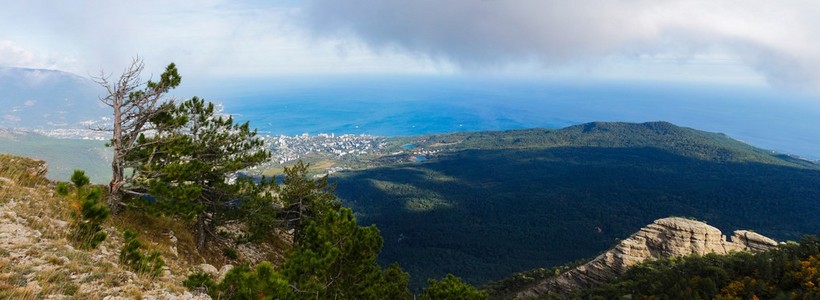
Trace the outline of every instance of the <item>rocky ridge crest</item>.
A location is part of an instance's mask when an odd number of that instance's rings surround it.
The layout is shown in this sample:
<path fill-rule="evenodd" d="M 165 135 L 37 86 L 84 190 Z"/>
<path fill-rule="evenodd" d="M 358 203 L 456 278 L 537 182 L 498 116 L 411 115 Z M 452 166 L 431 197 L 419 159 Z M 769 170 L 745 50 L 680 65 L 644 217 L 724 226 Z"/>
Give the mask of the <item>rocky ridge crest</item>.
<path fill-rule="evenodd" d="M 711 253 L 722 254 L 739 251 L 748 251 L 755 252 L 768 250 L 777 246 L 777 242 L 765 236 L 746 230 L 736 230 L 731 238 L 727 239 L 718 229 L 705 223 L 684 218 L 672 217 L 657 220 L 643 228 L 608 251 L 600 255 L 589 262 L 565 272 L 555 277 L 548 278 L 517 294 L 518 299 L 532 298 L 551 293 L 567 295 L 573 291 L 598 285 L 611 280 L 625 272 L 628 268 L 646 260 L 685 256 L 694 254 L 703 255 Z"/>

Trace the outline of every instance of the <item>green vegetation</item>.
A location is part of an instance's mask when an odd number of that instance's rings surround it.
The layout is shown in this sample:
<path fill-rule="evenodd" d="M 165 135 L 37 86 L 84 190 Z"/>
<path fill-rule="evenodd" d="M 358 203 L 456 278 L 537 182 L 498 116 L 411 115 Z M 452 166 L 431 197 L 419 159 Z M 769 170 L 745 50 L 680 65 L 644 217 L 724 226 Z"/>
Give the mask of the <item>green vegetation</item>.
<path fill-rule="evenodd" d="M 213 298 L 219 291 L 217 284 L 214 280 L 213 276 L 207 273 L 200 271 L 190 274 L 187 279 L 183 281 L 183 286 L 193 291 L 207 293 Z M 248 266 L 243 264 L 235 268 L 241 268 L 246 274 L 250 268 Z M 241 271 L 233 271 L 236 272 L 243 272 Z"/>
<path fill-rule="evenodd" d="M 100 98 L 101 103 L 111 108 L 113 117 L 110 129 L 111 137 L 107 145 L 111 147 L 113 151 L 111 163 L 112 178 L 108 185 L 109 189 L 107 204 L 115 215 L 119 213 L 122 203 L 123 196 L 129 192 L 129 184 L 133 183 L 133 176 L 125 177 L 126 168 L 138 169 L 146 162 L 132 159 L 133 153 L 143 150 L 146 145 L 137 140 L 144 139 L 144 134 L 150 132 L 163 137 L 165 129 L 161 125 L 162 121 L 175 120 L 169 117 L 169 110 L 176 109 L 172 100 L 168 100 L 165 94 L 180 85 L 181 79 L 174 63 L 169 64 L 160 76 L 160 80 L 156 82 L 150 80 L 144 81 L 140 77 L 144 67 L 141 58 L 137 57 L 132 60 L 131 65 L 125 69 L 118 79 L 112 80 L 103 72 L 94 80 L 109 93 Z M 176 124 L 180 126 L 186 123 L 181 120 Z"/>
<path fill-rule="evenodd" d="M 200 273 L 192 274 L 184 284 L 193 289 L 205 289 L 214 298 L 245 299 L 301 299 L 305 298 L 332 299 L 411 299 L 407 287 L 409 276 L 396 265 L 383 269 L 375 262 L 382 245 L 382 239 L 376 226 L 362 227 L 358 226 L 351 210 L 338 205 L 330 191 L 325 178 L 314 180 L 307 178 L 308 166 L 301 164 L 285 170 L 284 186 L 277 188 L 278 196 L 288 204 L 282 215 L 294 230 L 293 247 L 286 255 L 285 261 L 278 271 L 266 261 L 251 269 L 247 264 L 230 270 L 221 282 L 217 283 L 207 275 Z"/>
<path fill-rule="evenodd" d="M 376 262 L 383 241 L 376 226 L 358 227 L 350 209 L 340 208 L 339 210 L 329 211 L 319 220 L 310 222 L 294 244 L 294 250 L 288 255 L 283 267 L 283 273 L 299 293 L 322 299 L 410 299 L 407 288 L 407 275 L 395 266 L 396 270 L 382 270 Z M 388 277 L 399 275 L 405 280 L 396 282 Z"/>
<path fill-rule="evenodd" d="M 806 236 L 797 244 L 791 243 L 763 253 L 753 254 L 742 252 L 726 255 L 714 255 L 696 256 L 647 262 L 634 267 L 617 279 L 601 286 L 577 293 L 573 298 L 584 299 L 619 299 L 627 294 L 633 299 L 820 299 L 820 274 L 817 269 L 820 265 L 820 239 L 815 236 Z"/>
<path fill-rule="evenodd" d="M 379 260 L 383 265 L 398 261 L 412 276 L 411 287 L 417 289 L 423 286 L 426 278 L 439 278 L 450 272 L 463 277 L 466 282 L 480 284 L 526 270 L 562 265 L 575 260 L 592 257 L 656 219 L 675 215 L 694 217 L 724 230 L 751 229 L 780 240 L 795 239 L 820 227 L 820 206 L 815 205 L 820 196 L 820 169 L 808 162 L 793 162 L 719 135 L 671 126 L 667 123 L 629 124 L 598 123 L 576 126 L 560 130 L 527 130 L 507 132 L 465 133 L 427 137 L 415 144 L 430 150 L 434 144 L 448 144 L 453 150 L 443 151 L 426 162 L 394 165 L 364 170 L 340 172 L 331 179 L 338 185 L 336 192 L 342 202 L 356 211 L 360 223 L 378 225 L 385 241 Z"/>
<path fill-rule="evenodd" d="M 800 166 L 812 168 L 820 167 L 816 164 L 787 156 L 774 154 L 770 151 L 763 150 L 730 138 L 723 134 L 706 132 L 678 126 L 667 122 L 628 123 L 608 122 L 594 122 L 564 128 L 559 130 L 545 129 L 534 129 L 443 134 L 421 137 L 418 146 L 430 148 L 455 150 L 474 149 L 537 149 L 567 147 L 640 148 L 644 147 L 660 149 L 675 154 L 695 159 L 722 162 L 751 162 L 791 166 Z"/>
<path fill-rule="evenodd" d="M 137 238 L 137 234 L 133 231 L 127 230 L 123 232 L 123 236 L 125 243 L 124 247 L 121 249 L 119 257 L 120 262 L 138 273 L 145 274 L 152 277 L 159 276 L 165 263 L 158 252 L 153 251 L 146 255 L 140 249 L 142 245 L 140 241 Z"/>
<path fill-rule="evenodd" d="M 513 274 L 501 280 L 491 282 L 486 284 L 481 287 L 482 290 L 488 293 L 490 299 L 511 299 L 516 297 L 518 293 L 542 281 L 552 277 L 557 276 L 564 272 L 588 262 L 585 258 L 561 266 L 550 268 L 538 268 Z"/>
<path fill-rule="evenodd" d="M 222 252 L 225 257 L 232 260 L 235 260 L 239 258 L 236 250 L 232 248 L 227 247 L 222 249 Z"/>
<path fill-rule="evenodd" d="M 276 272 L 271 264 L 267 262 L 262 262 L 252 270 L 246 265 L 241 265 L 227 273 L 224 279 L 217 285 L 211 283 L 206 281 L 206 286 L 211 284 L 210 296 L 215 299 L 295 299 L 293 292 L 288 284 L 288 282 L 281 274 Z"/>
<path fill-rule="evenodd" d="M 256 130 L 251 130 L 248 123 L 234 124 L 233 119 L 215 115 L 213 104 L 196 97 L 178 104 L 168 103 L 151 121 L 158 130 L 156 134 L 150 137 L 142 135 L 137 139 L 135 148 L 126 156 L 126 161 L 135 166 L 134 175 L 127 181 L 132 183 L 122 190 L 143 195 L 150 195 L 150 199 L 140 198 L 133 202 L 145 209 L 171 215 L 196 219 L 197 248 L 203 251 L 209 232 L 215 232 L 214 228 L 228 216 L 225 212 L 231 209 L 229 203 L 243 191 L 237 190 L 244 185 L 227 183 L 227 177 L 235 172 L 255 165 L 269 158 L 269 152 L 261 149 L 262 141 L 256 137 Z"/>
<path fill-rule="evenodd" d="M 327 214 L 339 209 L 340 205 L 335 196 L 332 192 L 334 187 L 329 185 L 326 176 L 316 180 L 311 180 L 307 179 L 309 166 L 300 161 L 295 165 L 284 170 L 285 177 L 282 186 L 278 186 L 277 192 L 279 196 L 280 202 L 285 206 L 281 213 L 285 222 L 285 226 L 295 230 L 294 236 L 297 243 L 303 235 L 302 233 L 307 221 L 312 220 L 320 220 Z"/>
<path fill-rule="evenodd" d="M 422 293 L 420 299 L 425 300 L 476 300 L 487 299 L 488 297 L 487 293 L 476 289 L 470 285 L 465 283 L 459 278 L 451 274 L 448 274 L 439 281 L 431 279 L 428 282 L 428 286 Z"/>
<path fill-rule="evenodd" d="M 39 172 L 45 166 L 43 161 L 38 161 L 27 158 L 20 157 L 4 154 L 0 154 L 0 179 L 0 188 L 4 184 L 11 185 L 10 183 L 27 187 L 33 187 L 38 185 L 47 183 L 47 181 Z"/>
<path fill-rule="evenodd" d="M 109 215 L 109 210 L 101 201 L 101 191 L 99 187 L 88 188 L 89 180 L 82 170 L 75 170 L 71 177 L 71 181 L 73 185 L 73 193 L 67 183 L 59 183 L 57 187 L 57 193 L 63 196 L 70 196 L 71 215 L 73 219 L 70 229 L 69 238 L 78 248 L 85 249 L 94 249 L 106 239 L 107 235 L 102 229 L 102 225 Z"/>

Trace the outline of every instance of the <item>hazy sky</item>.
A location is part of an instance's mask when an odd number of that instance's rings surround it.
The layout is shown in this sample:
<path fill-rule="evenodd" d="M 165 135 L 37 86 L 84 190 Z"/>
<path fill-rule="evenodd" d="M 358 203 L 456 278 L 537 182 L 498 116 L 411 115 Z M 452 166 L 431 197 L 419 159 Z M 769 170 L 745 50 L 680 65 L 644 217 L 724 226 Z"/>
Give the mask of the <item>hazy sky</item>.
<path fill-rule="evenodd" d="M 3 1 L 0 11 L 0 66 L 62 69 L 83 75 L 96 74 L 100 69 L 120 71 L 134 55 L 144 56 L 150 70 L 159 70 L 170 61 L 177 62 L 185 78 L 257 77 L 296 74 L 482 74 L 544 77 L 725 82 L 749 84 L 765 83 L 780 87 L 820 90 L 820 1 L 709 0 L 554 1 L 544 0 L 423 0 L 185 1 L 152 0 L 142 1 Z"/>

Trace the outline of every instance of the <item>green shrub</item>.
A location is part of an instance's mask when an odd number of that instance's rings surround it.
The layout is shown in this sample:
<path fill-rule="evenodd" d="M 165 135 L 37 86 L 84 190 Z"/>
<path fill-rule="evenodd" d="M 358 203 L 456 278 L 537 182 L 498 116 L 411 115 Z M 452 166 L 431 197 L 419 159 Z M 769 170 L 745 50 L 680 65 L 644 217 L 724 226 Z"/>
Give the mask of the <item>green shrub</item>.
<path fill-rule="evenodd" d="M 189 275 L 187 279 L 183 281 L 183 285 L 190 290 L 203 292 L 215 298 L 217 290 L 217 285 L 213 278 L 210 274 L 200 271 L 193 274 Z"/>
<path fill-rule="evenodd" d="M 281 274 L 275 271 L 272 265 L 268 262 L 262 262 L 252 269 L 246 264 L 238 266 L 230 270 L 219 284 L 215 283 L 211 275 L 203 272 L 198 272 L 191 275 L 182 284 L 192 290 L 197 290 L 205 292 L 214 299 L 294 299 L 295 296 L 286 278 Z"/>
<path fill-rule="evenodd" d="M 445 300 L 472 300 L 487 299 L 488 297 L 487 293 L 479 290 L 468 284 L 463 282 L 460 278 L 448 273 L 445 277 L 438 281 L 431 279 L 428 282 L 428 287 L 421 293 L 421 299 L 426 300 L 434 300 L 438 299 Z"/>
<path fill-rule="evenodd" d="M 135 231 L 126 230 L 123 235 L 125 241 L 125 245 L 120 252 L 120 262 L 137 272 L 143 274 L 153 277 L 160 275 L 165 264 L 164 260 L 160 257 L 159 253 L 155 251 L 150 252 L 147 256 L 140 251 L 141 243 L 137 240 Z"/>
<path fill-rule="evenodd" d="M 72 193 L 72 189 L 67 183 L 59 183 L 56 189 L 58 194 L 69 197 L 70 201 L 72 221 L 70 229 L 69 238 L 76 247 L 83 249 L 91 249 L 95 248 L 107 238 L 107 234 L 102 231 L 102 224 L 109 215 L 109 211 L 105 204 L 101 203 L 101 191 L 99 187 L 88 188 L 89 179 L 82 170 L 75 170 L 71 177 L 71 181 L 74 187 Z"/>
<path fill-rule="evenodd" d="M 228 258 L 234 260 L 238 259 L 238 254 L 236 250 L 232 248 L 228 247 L 224 248 L 222 250 L 223 255 Z"/>

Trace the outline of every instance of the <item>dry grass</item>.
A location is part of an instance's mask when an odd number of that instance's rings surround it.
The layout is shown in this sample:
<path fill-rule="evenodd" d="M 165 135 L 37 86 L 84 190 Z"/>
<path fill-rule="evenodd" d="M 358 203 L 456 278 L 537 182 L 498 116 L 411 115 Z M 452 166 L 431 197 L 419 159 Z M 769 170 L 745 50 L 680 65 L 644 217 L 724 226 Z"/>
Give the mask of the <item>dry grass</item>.
<path fill-rule="evenodd" d="M 20 287 L 22 288 L 8 289 L 10 290 L 0 289 L 0 299 L 12 299 L 27 300 L 31 300 L 38 299 L 36 290 L 32 288 L 24 287 Z"/>
<path fill-rule="evenodd" d="M 10 226 L 22 226 L 29 234 L 17 237 L 23 240 L 0 247 L 0 299 L 43 299 L 53 295 L 60 295 L 75 299 L 101 299 L 107 296 L 123 296 L 136 299 L 154 295 L 159 291 L 182 293 L 187 290 L 180 284 L 198 264 L 209 263 L 218 268 L 227 263 L 235 263 L 224 257 L 221 249 L 238 247 L 231 238 L 219 238 L 208 241 L 208 249 L 200 254 L 196 250 L 191 221 L 162 216 L 150 215 L 139 211 L 127 210 L 103 224 L 108 237 L 97 250 L 82 251 L 74 248 L 67 239 L 71 217 L 71 211 L 68 200 L 54 193 L 56 184 L 45 179 L 36 170 L 42 170 L 40 161 L 0 154 L 0 222 Z M 154 278 L 140 276 L 119 265 L 118 256 L 123 245 L 122 232 L 127 229 L 136 231 L 145 251 L 159 251 L 171 275 Z M 275 261 L 282 260 L 272 249 L 287 249 L 286 245 L 267 244 L 256 250 L 271 255 L 268 259 Z M 173 245 L 178 255 L 171 253 Z M 177 242 L 172 243 L 171 232 Z"/>
<path fill-rule="evenodd" d="M 66 295 L 73 296 L 80 287 L 70 278 L 70 275 L 67 270 L 60 268 L 51 268 L 37 273 L 36 277 L 43 289 L 41 294 L 50 295 Z"/>
<path fill-rule="evenodd" d="M 4 182 L 8 183 L 13 182 L 17 185 L 27 187 L 31 187 L 48 183 L 48 180 L 36 172 L 41 169 L 44 163 L 43 161 L 36 161 L 31 159 L 18 157 L 5 154 L 0 154 L 0 176 L 6 178 Z"/>
<path fill-rule="evenodd" d="M 207 262 L 213 264 L 220 259 L 208 252 L 201 254 L 197 252 L 195 239 L 191 232 L 192 221 L 164 216 L 153 215 L 138 211 L 126 210 L 116 217 L 110 220 L 111 225 L 118 230 L 116 238 L 109 235 L 109 239 L 122 240 L 121 232 L 131 230 L 137 233 L 137 237 L 145 252 L 156 251 L 160 253 L 172 273 L 186 273 L 197 265 Z M 171 250 L 172 246 L 176 248 L 177 253 L 176 257 Z M 172 243 L 172 236 L 176 239 L 176 243 Z"/>
<path fill-rule="evenodd" d="M 144 292 L 154 288 L 154 282 L 150 279 L 143 279 L 115 265 L 119 250 L 122 246 L 121 240 L 109 238 L 103 245 L 109 250 L 80 251 L 73 248 L 66 238 L 70 220 L 70 210 L 67 199 L 54 194 L 55 184 L 41 177 L 42 163 L 33 160 L 0 154 L 0 205 L 7 205 L 7 209 L 0 209 L 1 220 L 13 226 L 21 226 L 33 234 L 25 235 L 31 242 L 16 242 L 0 248 L 0 299 L 42 299 L 49 295 L 73 296 L 84 299 L 100 299 L 106 296 L 124 293 L 134 298 L 142 298 Z M 153 231 L 159 232 L 158 228 L 173 225 L 168 221 L 134 219 L 126 222 L 134 225 L 155 224 L 148 236 L 154 236 Z M 182 279 L 168 278 L 162 284 L 180 291 Z M 115 222 L 109 222 L 107 230 L 110 237 L 117 237 L 121 234 L 112 226 Z M 18 258 L 21 254 L 25 259 L 8 259 L 12 252 Z M 127 285 L 127 290 L 110 289 Z M 145 245 L 154 245 L 150 241 Z"/>

